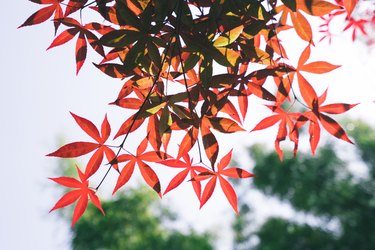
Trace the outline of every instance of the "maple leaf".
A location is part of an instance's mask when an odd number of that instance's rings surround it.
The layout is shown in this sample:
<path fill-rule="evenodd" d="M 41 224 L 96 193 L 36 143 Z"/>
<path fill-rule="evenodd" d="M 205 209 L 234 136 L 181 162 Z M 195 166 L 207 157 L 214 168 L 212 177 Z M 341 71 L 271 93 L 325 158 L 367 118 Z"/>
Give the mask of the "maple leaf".
<path fill-rule="evenodd" d="M 63 14 L 62 9 L 60 3 L 64 0 L 29 0 L 37 4 L 41 4 L 45 5 L 50 4 L 50 5 L 39 10 L 33 14 L 21 25 L 17 28 L 39 24 L 44 22 L 50 18 L 55 12 L 54 18 L 55 20 L 59 19 L 63 17 Z M 54 21 L 55 28 L 55 32 L 56 32 L 58 27 L 61 23 L 57 21 Z"/>
<path fill-rule="evenodd" d="M 281 107 L 273 106 L 266 106 L 271 110 L 277 114 L 275 114 L 265 118 L 258 123 L 251 131 L 251 132 L 268 128 L 274 125 L 279 122 L 279 126 L 277 134 L 275 141 L 275 147 L 276 151 L 281 161 L 283 157 L 283 153 L 280 147 L 280 142 L 285 140 L 288 134 L 290 140 L 294 142 L 295 145 L 294 150 L 294 155 L 296 155 L 298 147 L 298 139 L 299 137 L 298 132 L 295 128 L 295 122 L 299 117 L 299 113 L 289 113 L 284 111 Z"/>
<path fill-rule="evenodd" d="M 136 155 L 126 154 L 122 154 L 117 157 L 116 162 L 119 163 L 123 162 L 127 162 L 120 172 L 117 182 L 113 191 L 113 194 L 120 188 L 128 182 L 132 175 L 136 164 L 138 165 L 140 171 L 143 178 L 148 185 L 161 197 L 161 188 L 159 178 L 153 170 L 146 162 L 159 162 L 163 159 L 170 157 L 170 156 L 163 152 L 159 152 L 153 151 L 145 152 L 148 144 L 148 140 L 146 136 L 138 146 Z"/>
<path fill-rule="evenodd" d="M 309 1 L 301 0 L 294 1 L 284 1 L 285 5 L 279 6 L 275 9 L 278 13 L 282 12 L 280 20 L 280 24 L 286 24 L 287 19 L 288 15 L 290 16 L 293 26 L 296 32 L 300 38 L 312 44 L 313 44 L 313 33 L 309 22 L 306 18 L 301 12 L 302 11 L 309 15 L 318 16 L 323 16 L 341 8 L 340 6 L 331 3 L 327 1 L 321 0 L 313 0 Z M 286 3 L 294 3 L 292 5 Z"/>
<path fill-rule="evenodd" d="M 94 174 L 98 169 L 102 162 L 105 153 L 108 162 L 111 162 L 115 157 L 114 151 L 104 144 L 108 139 L 111 132 L 111 128 L 107 118 L 107 116 L 105 116 L 101 126 L 101 133 L 97 128 L 92 122 L 71 112 L 74 119 L 81 128 L 88 135 L 97 142 L 75 142 L 67 144 L 61 147 L 57 150 L 47 155 L 48 156 L 52 156 L 66 158 L 72 158 L 81 156 L 89 153 L 95 150 L 96 151 L 91 157 L 86 168 L 85 173 L 87 178 Z M 117 170 L 117 163 L 112 166 Z"/>
<path fill-rule="evenodd" d="M 102 210 L 101 204 L 99 199 L 95 193 L 95 191 L 89 188 L 89 184 L 86 174 L 82 173 L 78 166 L 76 166 L 77 172 L 78 172 L 79 180 L 71 177 L 48 178 L 59 184 L 68 188 L 74 188 L 74 190 L 69 191 L 61 197 L 50 211 L 51 212 L 55 210 L 69 205 L 77 201 L 74 211 L 72 221 L 72 228 L 75 224 L 83 214 L 87 207 L 89 198 L 95 206 L 105 215 L 103 208 Z"/>
<path fill-rule="evenodd" d="M 76 53 L 76 74 L 78 74 L 85 61 L 87 52 L 87 42 L 89 42 L 90 46 L 99 54 L 104 57 L 105 57 L 103 46 L 99 43 L 99 39 L 88 29 L 95 29 L 98 25 L 88 24 L 82 26 L 79 22 L 72 18 L 66 17 L 65 18 L 55 19 L 58 21 L 71 28 L 64 31 L 58 35 L 47 49 L 47 50 L 60 45 L 64 44 L 69 41 L 73 38 L 78 34 L 78 38 L 76 42 L 75 55 Z M 112 29 L 108 29 L 109 32 Z"/>
<path fill-rule="evenodd" d="M 213 117 L 205 116 L 201 118 L 200 129 L 202 136 L 203 143 L 206 154 L 211 163 L 212 166 L 214 166 L 218 155 L 219 149 L 219 145 L 215 136 L 211 131 L 211 128 L 223 133 L 232 133 L 240 131 L 244 131 L 245 130 L 241 127 L 234 121 L 228 118 Z"/>
<path fill-rule="evenodd" d="M 319 61 L 308 63 L 305 62 L 309 59 L 311 52 L 310 45 L 308 45 L 304 50 L 301 55 L 299 59 L 297 69 L 296 69 L 298 72 L 303 71 L 311 73 L 320 74 L 327 73 L 331 71 L 340 67 L 341 66 L 335 65 L 333 65 L 327 62 L 323 61 Z"/>
<path fill-rule="evenodd" d="M 207 169 L 190 180 L 194 182 L 196 181 L 199 182 L 204 180 L 208 180 L 202 193 L 200 201 L 200 209 L 209 200 L 213 193 L 216 185 L 217 179 L 219 179 L 220 186 L 224 193 L 228 201 L 232 207 L 234 211 L 238 214 L 237 196 L 232 186 L 223 176 L 234 178 L 249 178 L 255 176 L 247 171 L 243 169 L 239 168 L 227 168 L 231 160 L 232 156 L 232 150 L 230 150 L 219 162 L 217 165 L 217 172 L 213 171 Z"/>
<path fill-rule="evenodd" d="M 174 176 L 168 185 L 165 191 L 164 190 L 164 195 L 174 189 L 178 187 L 186 178 L 189 173 L 190 173 L 190 178 L 193 179 L 197 174 L 197 172 L 205 172 L 207 169 L 201 166 L 195 165 L 193 165 L 193 159 L 190 159 L 189 155 L 187 154 L 186 154 L 182 157 L 184 161 L 179 160 L 175 159 L 164 160 L 159 162 L 159 164 L 161 164 L 174 168 L 182 168 L 183 170 L 179 172 L 176 176 Z M 194 191 L 198 199 L 200 200 L 201 192 L 201 186 L 200 182 L 196 181 L 191 181 Z"/>
<path fill-rule="evenodd" d="M 342 127 L 333 119 L 326 114 L 340 114 L 345 112 L 358 105 L 358 103 L 356 104 L 336 103 L 323 105 L 326 99 L 327 95 L 327 90 L 318 98 L 315 92 L 311 87 L 312 86 L 308 87 L 309 83 L 306 81 L 302 84 L 308 89 L 310 89 L 309 93 L 304 95 L 309 97 L 305 97 L 305 101 L 309 104 L 307 105 L 312 109 L 306 112 L 299 117 L 295 125 L 297 130 L 298 129 L 303 126 L 306 122 L 310 123 L 309 127 L 310 141 L 311 150 L 314 155 L 320 139 L 320 129 L 319 122 L 327 132 L 337 138 L 345 141 L 351 143 L 353 143 L 348 137 L 346 133 Z"/>

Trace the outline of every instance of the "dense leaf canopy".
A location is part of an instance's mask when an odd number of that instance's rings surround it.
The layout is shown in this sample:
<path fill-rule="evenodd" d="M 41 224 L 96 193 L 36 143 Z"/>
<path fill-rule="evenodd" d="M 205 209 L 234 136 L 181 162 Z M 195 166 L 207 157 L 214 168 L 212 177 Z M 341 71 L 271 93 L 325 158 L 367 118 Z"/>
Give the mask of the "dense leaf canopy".
<path fill-rule="evenodd" d="M 106 115 L 100 129 L 89 120 L 72 113 L 73 118 L 82 129 L 94 142 L 75 142 L 64 145 L 48 156 L 71 158 L 90 154 L 90 160 L 80 174 L 80 181 L 67 177 L 51 179 L 58 183 L 76 189 L 66 194 L 53 209 L 60 208 L 78 200 L 73 218 L 73 225 L 86 209 L 89 199 L 101 210 L 100 203 L 93 191 L 99 189 L 107 173 L 94 190 L 89 187 L 90 178 L 104 165 L 109 163 L 108 171 L 112 170 L 120 173 L 114 188 L 114 193 L 129 181 L 135 169 L 139 170 L 146 183 L 162 197 L 162 186 L 154 168 L 155 164 L 182 169 L 171 181 L 165 193 L 177 187 L 185 180 L 189 180 L 202 206 L 209 200 L 218 182 L 233 209 L 237 212 L 237 195 L 226 178 L 247 178 L 253 175 L 242 168 L 227 168 L 232 154 L 220 152 L 217 133 L 238 133 L 251 130 L 242 125 L 248 113 L 249 99 L 253 98 L 270 108 L 270 114 L 258 123 L 252 131 L 279 125 L 274 145 L 281 160 L 283 154 L 279 143 L 288 139 L 296 144 L 293 152 L 297 153 L 300 129 L 307 126 L 309 131 L 311 150 L 314 155 L 318 145 L 322 128 L 332 135 L 347 142 L 351 142 L 343 129 L 330 115 L 343 113 L 357 105 L 342 103 L 326 104 L 327 90 L 319 94 L 306 73 L 323 74 L 340 67 L 324 61 L 310 61 L 310 55 L 316 40 L 309 20 L 321 17 L 325 20 L 344 17 L 351 22 L 353 28 L 362 30 L 351 16 L 358 0 L 331 1 L 327 0 L 181 0 L 175 1 L 162 0 L 31 0 L 42 8 L 30 16 L 20 27 L 34 25 L 52 19 L 56 35 L 49 48 L 60 46 L 76 38 L 75 58 L 77 75 L 84 64 L 89 47 L 102 58 L 95 66 L 110 77 L 117 78 L 124 84 L 112 104 L 126 110 L 126 118 L 114 134 L 113 140 L 120 141 L 115 147 L 108 143 L 112 131 Z M 290 61 L 279 35 L 287 30 L 294 31 L 304 48 L 297 62 Z M 137 149 L 134 153 L 128 151 L 127 137 L 135 131 L 144 131 Z M 169 142 L 180 146 L 177 153 L 169 153 Z M 98 14 L 97 21 L 87 21 L 87 12 Z M 193 153 L 198 163 L 193 163 Z M 330 26 L 327 20 L 324 25 Z"/>

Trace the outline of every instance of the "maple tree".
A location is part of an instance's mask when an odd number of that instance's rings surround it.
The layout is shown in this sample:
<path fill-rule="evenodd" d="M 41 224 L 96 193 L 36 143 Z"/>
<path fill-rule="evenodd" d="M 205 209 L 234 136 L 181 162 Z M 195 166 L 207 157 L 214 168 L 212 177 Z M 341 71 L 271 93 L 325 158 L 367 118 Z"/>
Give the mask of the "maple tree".
<path fill-rule="evenodd" d="M 308 19 L 322 17 L 326 28 L 334 17 L 344 16 L 349 25 L 345 29 L 362 27 L 351 15 L 358 0 L 243 0 L 239 1 L 211 0 L 94 0 L 30 0 L 44 6 L 28 18 L 20 27 L 39 24 L 49 20 L 53 22 L 56 36 L 48 49 L 62 45 L 77 37 L 75 53 L 77 75 L 85 63 L 88 43 L 103 60 L 93 64 L 105 74 L 124 83 L 112 104 L 134 113 L 125 119 L 115 134 L 113 141 L 121 141 L 115 146 L 107 143 L 112 131 L 106 115 L 100 129 L 89 120 L 71 113 L 76 122 L 95 142 L 73 142 L 63 146 L 47 156 L 73 158 L 91 154 L 84 171 L 77 168 L 80 180 L 68 177 L 52 178 L 56 183 L 75 189 L 65 194 L 52 210 L 66 206 L 78 200 L 73 217 L 73 226 L 86 209 L 89 199 L 101 210 L 100 202 L 95 193 L 101 186 L 109 171 L 117 171 L 119 175 L 113 193 L 128 183 L 137 165 L 145 182 L 162 197 L 162 189 L 155 166 L 162 166 L 182 169 L 169 183 L 164 194 L 176 188 L 185 180 L 190 181 L 201 207 L 210 199 L 218 181 L 233 210 L 237 212 L 237 197 L 233 188 L 226 178 L 248 178 L 254 176 L 245 169 L 227 167 L 231 159 L 231 151 L 219 160 L 219 144 L 216 133 L 234 133 L 251 130 L 242 126 L 248 114 L 249 98 L 256 98 L 270 109 L 271 114 L 259 122 L 252 131 L 264 129 L 279 124 L 274 147 L 282 160 L 281 142 L 288 137 L 295 145 L 296 154 L 299 142 L 299 129 L 308 125 L 311 149 L 313 155 L 318 145 L 321 127 L 337 138 L 351 142 L 343 129 L 330 115 L 343 113 L 357 105 L 344 103 L 324 104 L 328 91 L 318 94 L 303 72 L 319 74 L 327 73 L 339 67 L 324 61 L 308 62 L 315 37 Z M 287 30 L 293 30 L 306 46 L 295 65 L 288 57 L 279 35 Z M 136 131 L 144 131 L 143 136 L 135 154 L 129 152 L 127 143 L 129 135 Z M 90 178 L 107 165 L 108 170 L 95 188 L 89 187 Z M 99 22 L 82 22 L 86 10 L 99 14 Z M 167 148 L 174 139 L 179 146 L 177 154 L 171 154 Z M 301 111 L 291 112 L 299 104 Z M 260 69 L 254 70 L 252 65 L 261 65 Z M 321 31 L 329 37 L 329 29 Z M 193 154 L 198 161 L 193 164 Z"/>

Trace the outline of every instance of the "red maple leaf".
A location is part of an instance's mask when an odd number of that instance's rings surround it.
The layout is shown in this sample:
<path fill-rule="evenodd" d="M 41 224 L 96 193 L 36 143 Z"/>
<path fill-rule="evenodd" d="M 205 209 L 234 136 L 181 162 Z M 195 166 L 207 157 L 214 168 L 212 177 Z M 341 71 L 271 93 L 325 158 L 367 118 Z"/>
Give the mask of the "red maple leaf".
<path fill-rule="evenodd" d="M 93 33 L 88 29 L 92 29 L 102 32 L 110 31 L 111 29 L 107 29 L 103 26 L 90 24 L 82 25 L 79 22 L 72 18 L 67 17 L 65 18 L 61 18 L 57 20 L 70 28 L 60 33 L 53 41 L 47 50 L 54 47 L 64 44 L 69 41 L 78 34 L 78 38 L 76 44 L 75 52 L 76 56 L 76 74 L 78 74 L 85 61 L 87 53 L 87 41 L 93 49 L 99 54 L 104 57 L 105 57 L 103 46 L 99 42 L 99 40 L 94 33 Z"/>
<path fill-rule="evenodd" d="M 124 154 L 117 156 L 116 163 L 127 162 L 120 172 L 116 185 L 113 191 L 113 194 L 120 188 L 126 184 L 129 180 L 133 173 L 136 164 L 138 166 L 140 171 L 143 178 L 147 184 L 156 191 L 161 198 L 161 189 L 160 182 L 158 177 L 154 171 L 146 162 L 159 162 L 163 159 L 170 157 L 163 152 L 150 151 L 146 152 L 145 151 L 148 145 L 148 140 L 146 136 L 142 141 L 138 147 L 136 155 L 128 154 Z"/>
<path fill-rule="evenodd" d="M 205 172 L 207 169 L 201 166 L 195 165 L 193 163 L 193 159 L 190 159 L 189 155 L 187 154 L 182 157 L 184 161 L 183 161 L 176 159 L 172 159 L 160 161 L 159 163 L 173 168 L 182 168 L 183 170 L 181 171 L 175 176 L 172 179 L 164 192 L 164 195 L 170 191 L 178 187 L 186 178 L 189 173 L 190 173 L 190 178 L 193 179 L 195 178 L 198 172 Z M 191 181 L 192 185 L 196 195 L 200 201 L 201 190 L 201 186 L 200 182 L 196 181 Z"/>
<path fill-rule="evenodd" d="M 55 12 L 54 18 L 52 19 L 56 20 L 59 19 L 63 17 L 63 12 L 60 3 L 64 0 L 29 0 L 37 4 L 41 4 L 45 5 L 49 4 L 49 6 L 45 7 L 44 7 L 33 14 L 21 25 L 17 28 L 39 24 L 44 22 L 50 18 Z M 57 29 L 61 22 L 55 21 L 54 22 L 55 27 L 55 31 L 56 33 Z"/>
<path fill-rule="evenodd" d="M 74 211 L 73 215 L 72 224 L 72 228 L 78 220 L 82 215 L 86 209 L 88 204 L 88 199 L 90 199 L 95 206 L 104 214 L 101 204 L 99 199 L 95 193 L 95 191 L 89 188 L 89 183 L 86 175 L 76 166 L 79 177 L 79 180 L 71 177 L 67 177 L 49 178 L 59 184 L 64 186 L 68 188 L 74 188 L 74 190 L 69 191 L 61 197 L 50 211 L 51 212 L 56 209 L 58 209 L 69 205 L 77 201 Z"/>
<path fill-rule="evenodd" d="M 111 128 L 106 115 L 103 121 L 101 127 L 101 134 L 95 125 L 90 121 L 71 112 L 71 114 L 79 126 L 92 138 L 97 142 L 73 142 L 65 145 L 61 147 L 57 150 L 47 155 L 48 156 L 52 156 L 66 158 L 72 158 L 81 156 L 89 153 L 95 150 L 96 151 L 91 157 L 88 163 L 85 172 L 85 176 L 89 177 L 95 173 L 101 165 L 104 153 L 109 163 L 115 158 L 115 154 L 112 149 L 105 145 L 104 144 L 110 136 Z M 118 169 L 117 164 L 113 164 L 114 169 Z"/>
<path fill-rule="evenodd" d="M 216 186 L 217 179 L 218 179 L 221 187 L 227 199 L 234 210 L 238 214 L 237 196 L 232 186 L 223 176 L 234 178 L 247 178 L 255 176 L 244 169 L 238 168 L 227 168 L 229 164 L 232 157 L 232 150 L 221 159 L 217 165 L 217 171 L 206 170 L 198 174 L 198 175 L 191 179 L 191 181 L 198 181 L 198 182 L 209 179 L 205 187 L 201 196 L 200 203 L 200 208 L 207 202 L 212 195 L 214 190 Z"/>

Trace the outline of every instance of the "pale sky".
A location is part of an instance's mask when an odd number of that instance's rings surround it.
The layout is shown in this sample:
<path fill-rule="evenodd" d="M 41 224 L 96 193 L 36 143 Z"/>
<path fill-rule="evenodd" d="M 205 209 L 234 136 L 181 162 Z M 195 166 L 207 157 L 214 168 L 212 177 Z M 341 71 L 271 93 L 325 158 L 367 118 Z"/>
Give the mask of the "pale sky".
<path fill-rule="evenodd" d="M 106 105 L 116 97 L 123 82 L 111 79 L 100 72 L 87 60 L 78 77 L 75 76 L 74 42 L 59 48 L 45 51 L 53 39 L 52 23 L 29 28 L 17 29 L 39 6 L 27 1 L 7 1 L 0 11 L 0 19 L 2 26 L 2 38 L 0 42 L 0 50 L 2 57 L 0 72 L 1 85 L 0 100 L 2 117 L 0 127 L 4 139 L 1 145 L 2 166 L 0 186 L 1 197 L 0 214 L 0 249 L 15 250 L 21 249 L 58 250 L 68 250 L 68 226 L 60 221 L 56 213 L 47 214 L 49 210 L 58 199 L 55 185 L 46 178 L 53 176 L 56 168 L 56 160 L 44 156 L 55 150 L 58 136 L 63 136 L 68 142 L 87 138 L 70 116 L 69 111 L 87 118 L 100 125 L 105 113 L 109 113 L 109 118 L 116 131 L 116 119 L 110 115 L 120 114 L 114 108 Z M 360 117 L 375 125 L 375 86 L 373 74 L 375 69 L 375 60 L 374 51 L 370 51 L 359 43 L 351 43 L 349 36 L 334 39 L 330 48 L 325 44 L 318 44 L 317 52 L 311 60 L 326 60 L 334 64 L 342 64 L 341 68 L 329 74 L 316 77 L 317 81 L 321 81 L 324 86 L 330 86 L 328 102 L 365 103 L 338 118 Z M 221 193 L 217 191 L 201 211 L 191 190 L 184 192 L 191 187 L 186 185 L 179 191 L 173 192 L 161 202 L 168 207 L 172 203 L 175 211 L 179 210 L 185 224 L 201 230 L 209 228 L 222 228 L 218 232 L 222 246 L 228 246 L 230 238 L 224 236 L 225 230 L 233 215 L 230 207 Z M 222 153 L 226 153 L 231 147 L 235 147 L 234 154 L 244 151 L 237 144 L 249 145 L 253 142 L 261 142 L 267 132 L 263 131 L 248 135 L 245 143 L 242 135 L 226 140 Z M 249 131 L 260 119 L 248 121 Z M 298 56 L 300 49 L 289 54 Z M 273 147 L 272 140 L 263 142 Z M 263 207 L 259 210 L 270 211 L 268 207 Z M 164 182 L 164 188 L 167 184 L 167 178 Z"/>

